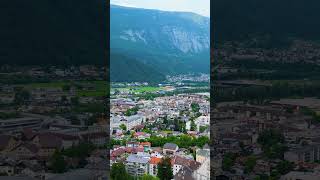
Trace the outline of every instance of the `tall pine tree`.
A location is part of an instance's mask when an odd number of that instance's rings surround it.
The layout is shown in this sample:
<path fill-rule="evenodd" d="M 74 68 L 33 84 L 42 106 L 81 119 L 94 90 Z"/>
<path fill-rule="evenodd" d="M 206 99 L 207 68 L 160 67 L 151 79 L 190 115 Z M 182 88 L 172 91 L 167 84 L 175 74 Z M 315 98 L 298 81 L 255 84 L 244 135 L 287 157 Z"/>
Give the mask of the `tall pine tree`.
<path fill-rule="evenodd" d="M 173 172 L 171 166 L 171 159 L 168 157 L 164 157 L 158 165 L 158 172 L 157 176 L 158 176 L 160 180 L 169 180 L 173 179 Z"/>

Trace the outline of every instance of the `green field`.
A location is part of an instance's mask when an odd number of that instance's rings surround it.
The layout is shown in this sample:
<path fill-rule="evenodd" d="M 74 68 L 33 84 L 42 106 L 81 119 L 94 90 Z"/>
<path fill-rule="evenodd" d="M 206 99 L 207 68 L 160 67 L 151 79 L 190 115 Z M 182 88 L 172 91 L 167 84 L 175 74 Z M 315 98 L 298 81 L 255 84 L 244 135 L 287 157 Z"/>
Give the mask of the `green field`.
<path fill-rule="evenodd" d="M 75 82 L 67 81 L 55 81 L 57 82 L 41 83 L 36 83 L 26 84 L 25 87 L 30 90 L 36 88 L 62 88 L 67 85 L 75 85 L 77 88 L 77 96 L 82 97 L 100 97 L 105 96 L 109 93 L 109 89 L 106 82 L 104 81 L 73 81 Z M 93 89 L 91 90 L 83 90 L 79 87 L 89 85 L 93 87 Z"/>
<path fill-rule="evenodd" d="M 132 87 L 128 88 L 130 87 L 122 88 L 114 88 L 115 90 L 124 91 L 132 91 L 136 93 L 141 93 L 145 92 L 150 93 L 156 92 L 165 89 L 161 87 L 149 86 L 143 86 L 141 87 L 134 87 L 130 88 Z"/>
<path fill-rule="evenodd" d="M 65 85 L 69 85 L 70 83 L 71 82 L 63 81 L 59 81 L 57 82 L 41 83 L 36 83 L 26 84 L 25 88 L 26 87 L 30 89 L 37 88 L 61 88 Z"/>
<path fill-rule="evenodd" d="M 146 92 L 155 92 L 161 90 L 162 90 L 164 89 L 159 87 L 145 86 L 147 87 L 143 87 L 135 88 L 134 91 L 139 93 Z"/>

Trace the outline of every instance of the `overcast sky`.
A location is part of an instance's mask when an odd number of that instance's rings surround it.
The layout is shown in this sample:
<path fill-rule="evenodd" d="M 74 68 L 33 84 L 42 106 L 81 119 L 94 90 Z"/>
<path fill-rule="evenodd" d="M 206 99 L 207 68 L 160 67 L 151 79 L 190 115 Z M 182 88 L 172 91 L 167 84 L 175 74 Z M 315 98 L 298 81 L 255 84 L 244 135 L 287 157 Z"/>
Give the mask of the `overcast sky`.
<path fill-rule="evenodd" d="M 155 9 L 167 11 L 175 11 L 192 12 L 205 16 L 210 17 L 210 0 L 110 0 L 111 4 L 130 7 L 144 8 L 147 9 Z"/>

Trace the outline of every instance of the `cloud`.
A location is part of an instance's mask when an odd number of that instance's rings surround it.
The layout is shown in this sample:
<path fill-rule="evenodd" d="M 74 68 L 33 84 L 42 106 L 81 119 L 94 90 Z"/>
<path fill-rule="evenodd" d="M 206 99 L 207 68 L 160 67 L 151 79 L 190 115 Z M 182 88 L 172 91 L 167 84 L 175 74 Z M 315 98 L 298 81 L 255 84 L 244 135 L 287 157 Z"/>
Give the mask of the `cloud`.
<path fill-rule="evenodd" d="M 169 11 L 176 11 L 193 12 L 202 15 L 210 17 L 210 0 L 111 0 L 110 3 L 113 4 L 122 6 L 133 7 L 137 7 L 149 9 L 155 9 Z"/>

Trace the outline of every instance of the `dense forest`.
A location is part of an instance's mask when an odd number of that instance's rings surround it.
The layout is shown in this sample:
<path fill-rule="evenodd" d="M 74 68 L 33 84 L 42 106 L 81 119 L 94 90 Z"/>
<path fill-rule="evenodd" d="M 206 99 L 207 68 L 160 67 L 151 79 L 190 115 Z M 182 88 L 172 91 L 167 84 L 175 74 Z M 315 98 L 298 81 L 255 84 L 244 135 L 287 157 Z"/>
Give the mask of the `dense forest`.
<path fill-rule="evenodd" d="M 0 58 L 1 64 L 15 64 L 19 65 L 48 64 L 60 65 L 77 64 L 94 64 L 101 65 L 105 64 L 106 60 L 108 46 L 107 39 L 107 8 L 106 1 L 94 0 L 87 1 L 81 0 L 56 1 L 50 0 L 34 0 L 30 1 L 22 0 L 6 0 L 0 2 L 1 9 L 0 14 L 1 19 L 0 38 L 1 42 L 0 53 Z"/>
<path fill-rule="evenodd" d="M 113 82 L 160 82 L 165 80 L 165 76 L 161 73 L 155 69 L 147 65 L 142 63 L 135 59 L 127 56 L 112 52 L 110 55 L 110 59 L 112 59 L 112 61 L 110 61 L 110 80 Z"/>

